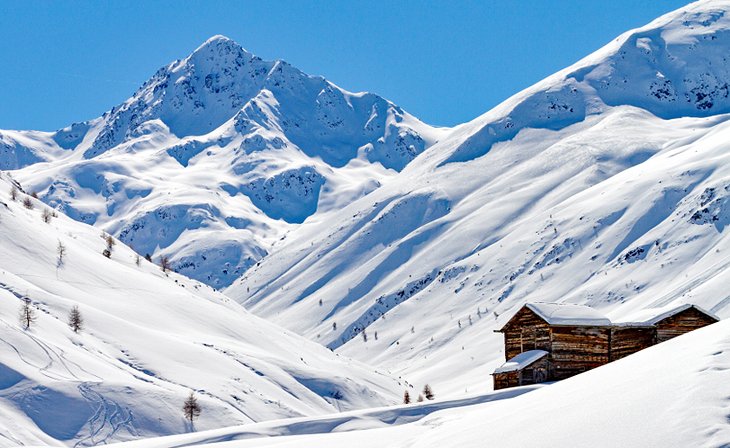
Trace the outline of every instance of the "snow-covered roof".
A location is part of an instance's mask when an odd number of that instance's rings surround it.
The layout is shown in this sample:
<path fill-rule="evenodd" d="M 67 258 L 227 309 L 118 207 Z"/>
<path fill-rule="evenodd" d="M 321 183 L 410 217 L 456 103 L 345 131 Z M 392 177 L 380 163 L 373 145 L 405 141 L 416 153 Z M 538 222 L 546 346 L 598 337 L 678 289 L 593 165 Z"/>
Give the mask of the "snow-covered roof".
<path fill-rule="evenodd" d="M 510 372 L 521 370 L 548 354 L 548 352 L 541 350 L 531 350 L 520 353 L 503 364 L 494 371 L 494 374 Z"/>
<path fill-rule="evenodd" d="M 611 321 L 606 316 L 592 308 L 584 305 L 553 303 L 528 303 L 526 306 L 549 324 L 552 325 L 584 325 L 607 326 L 611 325 Z"/>
<path fill-rule="evenodd" d="M 708 311 L 696 305 L 690 304 L 685 304 L 678 306 L 669 306 L 658 308 L 651 308 L 643 309 L 629 315 L 622 317 L 613 324 L 617 326 L 647 326 L 654 325 L 663 320 L 690 308 L 694 308 L 703 313 L 719 321 L 719 317 Z"/>

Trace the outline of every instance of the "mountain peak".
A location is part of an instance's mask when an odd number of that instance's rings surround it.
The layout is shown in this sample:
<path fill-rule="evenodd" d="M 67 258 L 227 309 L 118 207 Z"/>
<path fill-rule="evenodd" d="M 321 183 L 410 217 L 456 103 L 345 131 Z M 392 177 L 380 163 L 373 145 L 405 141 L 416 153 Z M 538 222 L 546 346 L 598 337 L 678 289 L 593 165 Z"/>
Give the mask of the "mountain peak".
<path fill-rule="evenodd" d="M 212 44 L 219 43 L 235 43 L 234 41 L 226 36 L 219 34 L 218 34 L 211 37 L 204 42 L 201 46 L 202 47 Z"/>
<path fill-rule="evenodd" d="M 211 37 L 204 42 L 192 52 L 191 56 L 196 54 L 207 53 L 219 54 L 224 53 L 237 53 L 239 52 L 248 53 L 242 46 L 233 40 L 223 35 L 218 34 Z"/>

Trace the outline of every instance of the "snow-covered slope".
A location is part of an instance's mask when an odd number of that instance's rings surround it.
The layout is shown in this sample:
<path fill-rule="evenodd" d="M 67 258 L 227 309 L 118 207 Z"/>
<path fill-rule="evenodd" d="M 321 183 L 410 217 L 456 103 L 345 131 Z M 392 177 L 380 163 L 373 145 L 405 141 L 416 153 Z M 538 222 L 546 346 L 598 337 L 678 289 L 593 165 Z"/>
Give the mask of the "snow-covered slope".
<path fill-rule="evenodd" d="M 173 273 L 163 273 L 159 267 L 141 259 L 138 265 L 134 251 L 120 243 L 113 246 L 110 259 L 101 254 L 107 244 L 99 230 L 60 214 L 44 222 L 46 206 L 22 193 L 12 202 L 8 175 L 0 173 L 0 416 L 0 447 L 22 444 L 51 444 L 88 445 L 188 431 L 180 408 L 189 391 L 196 391 L 204 411 L 195 427 L 202 429 L 283 417 L 319 415 L 343 410 L 397 403 L 405 384 L 258 318 L 208 286 Z M 17 319 L 23 298 L 30 298 L 37 319 L 26 331 Z M 78 306 L 85 323 L 81 333 L 74 333 L 66 323 L 72 306 Z M 60 243 L 66 248 L 61 260 L 57 251 Z M 34 209 L 22 205 L 27 198 Z"/>
<path fill-rule="evenodd" d="M 225 292 L 254 312 L 344 353 L 404 373 L 420 384 L 430 382 L 438 393 L 448 394 L 492 387 L 488 375 L 503 359 L 501 335 L 493 333 L 526 301 L 585 303 L 616 318 L 636 310 L 693 302 L 723 317 L 730 316 L 728 285 L 730 281 L 730 100 L 725 80 L 730 79 L 730 1 L 702 1 L 669 14 L 640 29 L 628 32 L 587 58 L 511 98 L 493 110 L 462 126 L 419 156 L 387 184 L 325 220 L 313 219 L 289 235 L 286 241 Z"/>
<path fill-rule="evenodd" d="M 372 93 L 348 93 L 321 77 L 309 76 L 283 61 L 263 61 L 224 36 L 213 36 L 186 58 L 164 66 L 129 99 L 93 121 L 75 124 L 53 133 L 27 131 L 0 131 L 0 169 L 23 169 L 13 175 L 30 191 L 37 190 L 42 200 L 82 222 L 96 225 L 116 236 L 142 254 L 170 257 L 176 271 L 216 287 L 226 286 L 271 250 L 271 246 L 291 229 L 314 214 L 336 210 L 380 186 L 447 131 L 427 126 L 394 104 Z"/>
<path fill-rule="evenodd" d="M 122 444 L 120 448 L 164 448 L 186 446 L 227 447 L 297 447 L 338 448 L 343 446 L 360 448 L 413 447 L 431 448 L 452 447 L 470 448 L 487 446 L 512 447 L 713 447 L 730 447 L 730 322 L 723 321 L 564 381 L 531 390 L 534 386 L 511 389 L 451 402 L 435 402 L 348 413 L 310 419 L 292 419 Z"/>

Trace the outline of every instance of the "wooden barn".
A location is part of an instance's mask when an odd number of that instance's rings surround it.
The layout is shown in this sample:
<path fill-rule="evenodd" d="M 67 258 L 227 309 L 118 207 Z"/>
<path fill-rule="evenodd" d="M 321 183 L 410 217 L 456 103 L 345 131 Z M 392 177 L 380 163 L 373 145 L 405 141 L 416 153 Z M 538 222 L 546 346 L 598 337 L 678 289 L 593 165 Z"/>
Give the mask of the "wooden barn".
<path fill-rule="evenodd" d="M 504 336 L 506 362 L 493 373 L 494 389 L 561 380 L 629 355 L 645 348 L 718 321 L 717 317 L 694 305 L 689 304 L 669 309 L 647 309 L 614 323 L 595 309 L 582 305 L 547 303 L 531 303 L 524 306 L 499 330 Z"/>

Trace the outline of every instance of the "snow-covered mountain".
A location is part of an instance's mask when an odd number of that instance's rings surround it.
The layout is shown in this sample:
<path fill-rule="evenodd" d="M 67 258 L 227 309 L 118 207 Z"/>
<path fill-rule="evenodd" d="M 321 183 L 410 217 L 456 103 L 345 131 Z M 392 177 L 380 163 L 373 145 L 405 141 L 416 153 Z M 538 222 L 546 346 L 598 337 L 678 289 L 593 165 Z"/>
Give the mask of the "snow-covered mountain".
<path fill-rule="evenodd" d="M 616 321 L 635 312 L 694 303 L 723 318 L 730 317 L 730 60 L 730 0 L 706 0 L 692 4 L 624 34 L 586 58 L 518 94 L 476 119 L 451 130 L 431 128 L 376 95 L 347 93 L 321 78 L 307 76 L 283 62 L 263 62 L 226 38 L 214 37 L 185 59 L 163 68 L 129 100 L 97 119 L 56 132 L 0 131 L 0 163 L 45 201 L 69 213 L 43 222 L 42 203 L 31 210 L 8 198 L 8 183 L 0 182 L 0 318 L 5 329 L 0 340 L 0 432 L 0 443 L 96 443 L 184 431 L 180 402 L 194 388 L 205 408 L 197 430 L 293 415 L 305 417 L 132 443 L 142 447 L 225 443 L 244 446 L 481 446 L 490 441 L 506 446 L 549 445 L 607 446 L 728 445 L 728 323 L 723 321 L 556 384 L 490 393 L 492 370 L 504 360 L 502 336 L 495 333 L 524 303 L 533 301 L 587 304 Z M 223 294 L 178 274 L 165 274 L 120 243 L 106 259 L 100 231 L 84 223 L 100 226 L 141 252 L 172 257 L 176 270 L 216 286 L 230 285 Z M 332 411 L 395 403 L 405 388 L 416 393 L 427 383 L 433 387 L 437 403 L 326 415 Z M 16 316 L 22 296 L 31 298 L 39 320 L 28 330 L 20 329 Z M 70 307 L 80 305 L 87 327 L 78 335 L 65 322 Z M 61 264 L 56 251 L 60 241 L 67 249 Z M 264 441 L 265 435 L 295 436 Z"/>
<path fill-rule="evenodd" d="M 730 1 L 701 1 L 666 15 L 641 28 L 627 32 L 593 54 L 511 98 L 479 118 L 461 126 L 420 155 L 388 183 L 323 221 L 312 220 L 289 234 L 285 242 L 225 291 L 253 312 L 348 355 L 406 374 L 444 394 L 491 388 L 489 373 L 503 360 L 502 336 L 494 333 L 526 301 L 585 303 L 617 318 L 638 309 L 695 303 L 723 317 L 730 317 L 730 232 L 730 101 L 727 82 L 730 78 Z"/>
<path fill-rule="evenodd" d="M 42 200 L 78 220 L 104 229 L 143 254 L 170 257 L 176 271 L 218 288 L 229 284 L 270 251 L 273 244 L 310 216 L 336 210 L 375 189 L 448 131 L 429 127 L 389 101 L 371 93 L 349 93 L 321 77 L 309 76 L 283 61 L 264 61 L 223 36 L 214 36 L 185 58 L 163 67 L 129 99 L 98 118 L 51 133 L 31 131 L 0 131 L 0 169 L 22 169 L 13 175 L 30 191 L 37 191 Z"/>
<path fill-rule="evenodd" d="M 11 186 L 6 174 L 0 173 L 0 398 L 0 446 L 40 444 L 84 446 L 188 431 L 181 408 L 189 391 L 195 391 L 204 410 L 195 426 L 201 429 L 287 417 L 320 415 L 343 410 L 398 403 L 405 383 L 338 354 L 248 313 L 240 306 L 208 286 L 174 273 L 163 273 L 159 267 L 140 258 L 128 247 L 117 241 L 108 259 L 102 253 L 108 245 L 100 230 L 58 214 L 54 217 L 43 203 L 20 192 L 15 202 L 10 197 Z M 77 305 L 85 322 L 81 331 L 75 334 L 67 324 L 69 311 Z M 25 298 L 29 299 L 36 319 L 27 330 L 18 319 Z"/>

